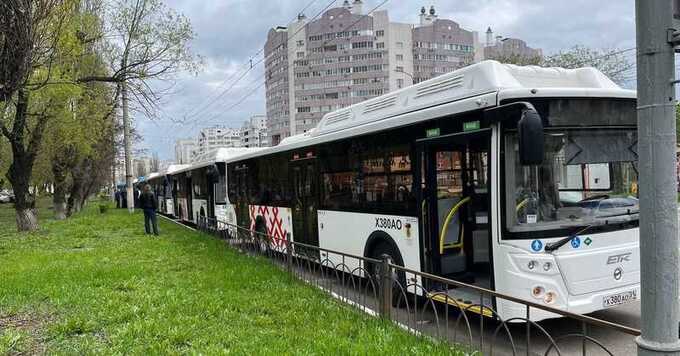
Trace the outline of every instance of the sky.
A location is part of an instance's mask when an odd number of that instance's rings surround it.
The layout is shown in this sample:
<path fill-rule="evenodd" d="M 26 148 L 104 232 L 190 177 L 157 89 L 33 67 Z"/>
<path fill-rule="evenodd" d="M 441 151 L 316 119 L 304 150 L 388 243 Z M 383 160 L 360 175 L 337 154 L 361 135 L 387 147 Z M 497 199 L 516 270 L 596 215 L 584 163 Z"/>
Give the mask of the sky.
<path fill-rule="evenodd" d="M 269 29 L 275 26 L 286 26 L 303 9 L 306 16 L 311 19 L 333 0 L 165 0 L 167 5 L 188 17 L 197 36 L 191 44 L 192 50 L 203 58 L 204 64 L 199 75 L 180 74 L 172 91 L 164 97 L 157 118 L 151 119 L 139 114 L 134 117 L 134 125 L 144 139 L 134 148 L 146 151 L 150 155 L 155 152 L 164 160 L 174 160 L 174 144 L 177 139 L 194 137 L 204 127 L 219 125 L 237 128 L 252 115 L 265 113 L 263 62 L 250 68 L 250 59 L 255 63 L 263 57 L 261 52 Z M 467 30 L 479 32 L 482 40 L 489 25 L 497 36 L 522 38 L 531 47 L 543 49 L 544 54 L 551 54 L 580 44 L 594 48 L 623 49 L 635 47 L 634 0 L 574 0 L 388 0 L 377 10 L 388 10 L 391 22 L 417 23 L 420 7 L 434 5 L 439 17 L 453 20 Z M 364 13 L 368 12 L 386 0 L 364 0 Z M 337 0 L 332 7 L 340 6 L 343 0 Z M 627 54 L 634 57 L 634 50 Z"/>

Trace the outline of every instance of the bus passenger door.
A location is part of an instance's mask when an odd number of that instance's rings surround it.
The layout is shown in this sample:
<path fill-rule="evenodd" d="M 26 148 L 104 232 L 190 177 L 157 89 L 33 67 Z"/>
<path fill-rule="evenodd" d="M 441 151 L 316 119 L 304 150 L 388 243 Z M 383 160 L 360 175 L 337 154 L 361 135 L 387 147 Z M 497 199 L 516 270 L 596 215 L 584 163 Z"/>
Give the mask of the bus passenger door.
<path fill-rule="evenodd" d="M 243 165 L 241 166 L 236 166 L 235 171 L 234 178 L 236 182 L 237 197 L 236 210 L 236 215 L 237 225 L 242 228 L 250 229 L 251 224 L 250 217 L 249 202 L 248 198 L 249 194 L 248 177 L 248 171 L 247 166 Z"/>
<path fill-rule="evenodd" d="M 299 161 L 291 161 L 290 168 L 290 174 L 293 191 L 292 215 L 293 223 L 293 231 L 294 241 L 314 246 L 318 246 L 318 231 L 317 220 L 318 198 L 318 175 L 318 167 L 316 159 L 304 159 Z M 315 251 L 314 255 L 319 255 Z"/>
<path fill-rule="evenodd" d="M 186 183 L 186 196 L 187 216 L 184 218 L 188 221 L 192 221 L 194 220 L 193 209 L 193 189 L 194 189 L 192 180 L 191 176 L 188 176 L 185 181 Z"/>
<path fill-rule="evenodd" d="M 490 130 L 485 129 L 467 133 L 455 134 L 418 141 L 418 154 L 421 174 L 420 205 L 423 222 L 423 234 L 427 265 L 432 273 L 454 279 L 488 288 L 492 287 L 490 246 L 491 240 L 489 225 L 490 219 L 490 205 L 488 188 L 490 149 Z"/>

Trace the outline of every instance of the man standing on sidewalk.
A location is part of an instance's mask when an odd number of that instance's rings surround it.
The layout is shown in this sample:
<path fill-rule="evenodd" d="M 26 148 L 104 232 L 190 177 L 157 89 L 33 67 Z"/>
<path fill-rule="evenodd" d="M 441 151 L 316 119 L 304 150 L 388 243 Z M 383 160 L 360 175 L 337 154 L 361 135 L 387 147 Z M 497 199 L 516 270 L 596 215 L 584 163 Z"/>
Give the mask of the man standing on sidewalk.
<path fill-rule="evenodd" d="M 159 234 L 157 224 L 156 210 L 158 209 L 157 202 L 155 195 L 151 192 L 151 188 L 148 184 L 144 186 L 144 190 L 139 199 L 139 206 L 144 210 L 145 229 L 146 235 L 151 233 L 150 225 L 152 226 L 154 235 L 158 236 Z"/>

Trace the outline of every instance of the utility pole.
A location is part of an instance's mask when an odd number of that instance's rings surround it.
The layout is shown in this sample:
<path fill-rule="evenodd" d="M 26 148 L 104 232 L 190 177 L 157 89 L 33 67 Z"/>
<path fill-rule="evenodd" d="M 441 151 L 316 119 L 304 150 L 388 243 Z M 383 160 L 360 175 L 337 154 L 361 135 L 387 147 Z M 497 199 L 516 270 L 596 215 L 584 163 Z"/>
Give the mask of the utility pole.
<path fill-rule="evenodd" d="M 678 219 L 676 181 L 676 168 L 675 77 L 673 34 L 673 8 L 671 0 L 636 0 L 637 66 L 638 146 L 640 209 L 640 245 L 642 334 L 637 339 L 638 355 L 680 355 L 679 327 L 680 315 L 679 286 Z"/>
<path fill-rule="evenodd" d="M 132 182 L 133 178 L 132 166 L 131 147 L 129 112 L 129 102 L 127 90 L 127 83 L 125 79 L 119 84 L 121 85 L 122 105 L 122 116 L 124 131 L 124 146 L 125 172 L 127 196 L 127 206 L 130 213 L 134 213 L 134 194 Z"/>

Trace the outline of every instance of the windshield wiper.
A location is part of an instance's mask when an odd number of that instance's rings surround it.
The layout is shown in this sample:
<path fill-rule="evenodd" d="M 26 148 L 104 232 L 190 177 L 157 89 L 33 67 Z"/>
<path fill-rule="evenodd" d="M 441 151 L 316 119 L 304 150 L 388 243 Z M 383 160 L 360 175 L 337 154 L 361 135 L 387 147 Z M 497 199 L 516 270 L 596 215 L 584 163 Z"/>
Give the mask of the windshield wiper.
<path fill-rule="evenodd" d="M 626 212 L 619 213 L 615 214 L 601 215 L 596 216 L 596 218 L 600 219 L 605 218 L 617 217 L 624 216 L 629 216 L 639 214 L 639 209 L 635 210 L 627 209 Z"/>
<path fill-rule="evenodd" d="M 569 236 L 554 242 L 546 244 L 545 247 L 545 251 L 548 252 L 552 252 L 558 249 L 568 243 L 573 239 L 579 235 L 583 233 L 592 227 L 596 225 L 597 224 L 589 224 Z"/>

